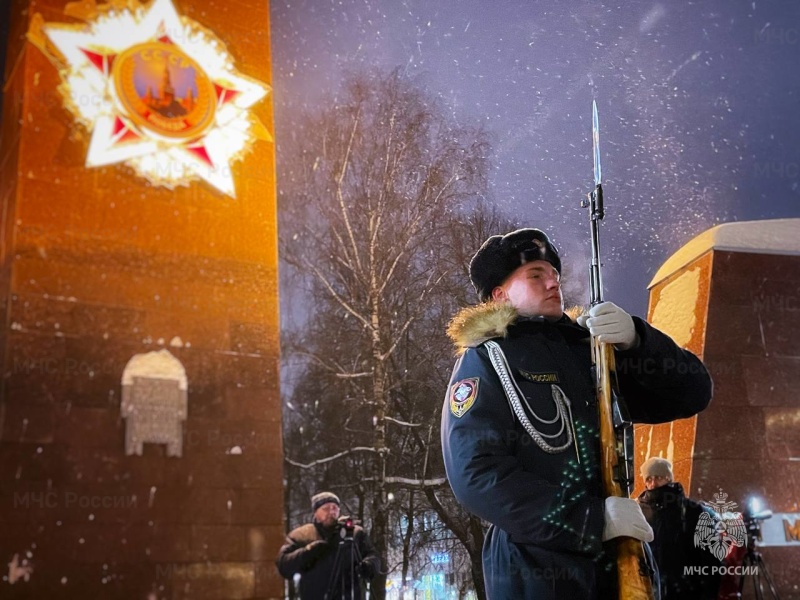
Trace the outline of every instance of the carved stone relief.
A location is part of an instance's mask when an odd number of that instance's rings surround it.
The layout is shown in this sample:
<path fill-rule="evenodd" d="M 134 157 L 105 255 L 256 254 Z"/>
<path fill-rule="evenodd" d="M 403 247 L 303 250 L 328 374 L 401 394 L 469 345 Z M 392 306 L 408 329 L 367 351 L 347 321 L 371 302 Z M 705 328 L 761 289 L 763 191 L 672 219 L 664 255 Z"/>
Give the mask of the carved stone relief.
<path fill-rule="evenodd" d="M 184 367 L 167 349 L 143 354 L 138 354 L 132 357 L 125 367 L 122 378 L 122 396 L 121 411 L 126 423 L 126 433 L 125 446 L 126 455 L 142 455 L 144 443 L 167 444 L 167 456 L 182 457 L 183 439 L 183 425 L 188 413 L 187 381 Z"/>

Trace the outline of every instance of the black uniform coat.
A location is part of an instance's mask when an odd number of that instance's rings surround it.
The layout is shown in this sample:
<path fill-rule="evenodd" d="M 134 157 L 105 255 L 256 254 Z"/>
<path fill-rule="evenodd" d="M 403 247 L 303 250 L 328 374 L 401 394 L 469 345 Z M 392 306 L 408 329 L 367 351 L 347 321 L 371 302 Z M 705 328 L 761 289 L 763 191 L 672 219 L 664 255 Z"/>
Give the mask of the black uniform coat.
<path fill-rule="evenodd" d="M 713 519 L 717 519 L 713 511 L 686 497 L 682 485 L 676 481 L 641 493 L 638 498 L 644 515 L 654 530 L 654 541 L 650 544 L 661 577 L 662 600 L 684 599 L 689 600 L 713 600 L 717 598 L 721 576 L 711 568 L 721 566 L 721 562 L 708 550 L 695 546 L 695 533 L 700 516 L 704 511 Z M 693 570 L 691 575 L 685 573 L 684 567 L 707 567 L 705 575 Z"/>
<path fill-rule="evenodd" d="M 281 575 L 287 579 L 292 579 L 296 573 L 301 574 L 299 590 L 301 600 L 322 600 L 326 598 L 333 600 L 363 599 L 360 578 L 371 579 L 380 570 L 380 560 L 371 541 L 365 531 L 359 526 L 355 526 L 352 542 L 343 540 L 337 528 L 327 530 L 318 523 L 309 523 L 296 528 L 288 534 L 284 545 L 280 549 L 276 564 Z M 332 575 L 336 571 L 338 576 Z"/>
<path fill-rule="evenodd" d="M 443 407 L 442 426 L 443 454 L 447 475 L 455 496 L 468 510 L 491 524 L 483 548 L 483 563 L 488 599 L 517 599 L 608 598 L 613 592 L 613 565 L 602 557 L 602 534 L 604 523 L 604 501 L 600 483 L 597 411 L 591 376 L 588 332 L 565 316 L 557 322 L 518 317 L 512 307 L 491 302 L 461 312 L 450 325 L 450 335 L 463 352 L 455 366 Z M 677 347 L 670 339 L 638 318 L 633 319 L 641 343 L 634 349 L 616 354 L 621 390 L 635 422 L 658 423 L 691 416 L 705 408 L 710 400 L 712 385 L 706 369 L 694 355 Z M 528 414 L 538 431 L 550 437 L 551 446 L 563 445 L 567 439 L 566 426 L 572 429 L 574 440 L 565 450 L 550 453 L 539 447 L 512 412 L 501 382 L 490 362 L 484 342 L 493 338 L 504 351 L 514 383 L 540 421 Z M 562 393 L 568 400 L 571 417 L 547 424 L 557 415 L 554 396 Z"/>

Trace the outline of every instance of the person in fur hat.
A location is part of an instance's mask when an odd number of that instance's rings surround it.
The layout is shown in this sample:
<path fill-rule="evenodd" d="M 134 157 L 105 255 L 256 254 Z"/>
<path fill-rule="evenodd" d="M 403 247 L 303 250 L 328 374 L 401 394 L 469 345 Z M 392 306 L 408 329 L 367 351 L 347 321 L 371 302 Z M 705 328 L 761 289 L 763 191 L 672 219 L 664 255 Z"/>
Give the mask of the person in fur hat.
<path fill-rule="evenodd" d="M 462 310 L 451 321 L 448 332 L 459 354 L 444 401 L 442 420 L 442 449 L 448 480 L 457 499 L 471 512 L 491 524 L 482 549 L 486 596 L 491 600 L 521 598 L 552 600 L 567 598 L 598 599 L 616 597 L 614 560 L 603 549 L 603 542 L 623 535 L 650 542 L 654 535 L 635 499 L 604 497 L 601 484 L 597 409 L 591 371 L 589 335 L 614 346 L 621 391 L 634 422 L 659 423 L 692 416 L 708 406 L 713 388 L 708 372 L 696 356 L 678 347 L 669 337 L 609 301 L 598 305 L 576 321 L 565 315 L 560 281 L 561 259 L 545 232 L 529 228 L 490 237 L 471 260 L 470 277 L 482 303 Z"/>
<path fill-rule="evenodd" d="M 276 565 L 280 574 L 287 579 L 293 579 L 296 574 L 300 574 L 299 593 L 300 600 L 362 600 L 365 590 L 362 581 L 372 580 L 380 569 L 381 561 L 366 531 L 347 517 L 340 517 L 340 498 L 332 492 L 323 491 L 314 495 L 311 500 L 313 517 L 312 522 L 300 526 L 290 532 L 276 559 Z"/>

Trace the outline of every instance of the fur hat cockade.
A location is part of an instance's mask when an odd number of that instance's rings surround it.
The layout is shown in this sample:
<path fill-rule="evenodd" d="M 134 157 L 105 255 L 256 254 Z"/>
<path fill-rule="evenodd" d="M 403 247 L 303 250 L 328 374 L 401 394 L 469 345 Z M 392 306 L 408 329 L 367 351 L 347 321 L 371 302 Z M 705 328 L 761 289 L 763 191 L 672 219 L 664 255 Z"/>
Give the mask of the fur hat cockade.
<path fill-rule="evenodd" d="M 470 279 L 482 303 L 489 300 L 495 287 L 500 286 L 512 272 L 522 265 L 537 260 L 543 260 L 550 263 L 560 274 L 561 262 L 557 250 L 545 233 L 538 229 L 524 228 L 502 235 L 494 235 L 487 239 L 471 260 L 469 268 Z"/>

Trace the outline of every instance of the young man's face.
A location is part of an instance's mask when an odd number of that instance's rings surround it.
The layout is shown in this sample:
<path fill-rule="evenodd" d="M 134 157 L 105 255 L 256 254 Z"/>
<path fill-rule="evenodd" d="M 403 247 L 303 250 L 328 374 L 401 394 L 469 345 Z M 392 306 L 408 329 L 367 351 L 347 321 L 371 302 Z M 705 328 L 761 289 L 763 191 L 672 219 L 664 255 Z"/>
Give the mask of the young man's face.
<path fill-rule="evenodd" d="M 324 527 L 329 528 L 333 526 L 337 521 L 340 514 L 340 506 L 334 502 L 327 502 L 316 509 L 314 513 L 314 517 L 317 522 L 321 523 Z"/>
<path fill-rule="evenodd" d="M 556 270 L 548 261 L 537 260 L 520 266 L 499 286 L 492 291 L 492 298 L 497 301 L 506 301 L 516 308 L 519 314 L 525 316 L 541 316 L 551 320 L 558 320 L 563 315 L 563 300 L 561 295 L 560 276 Z"/>

